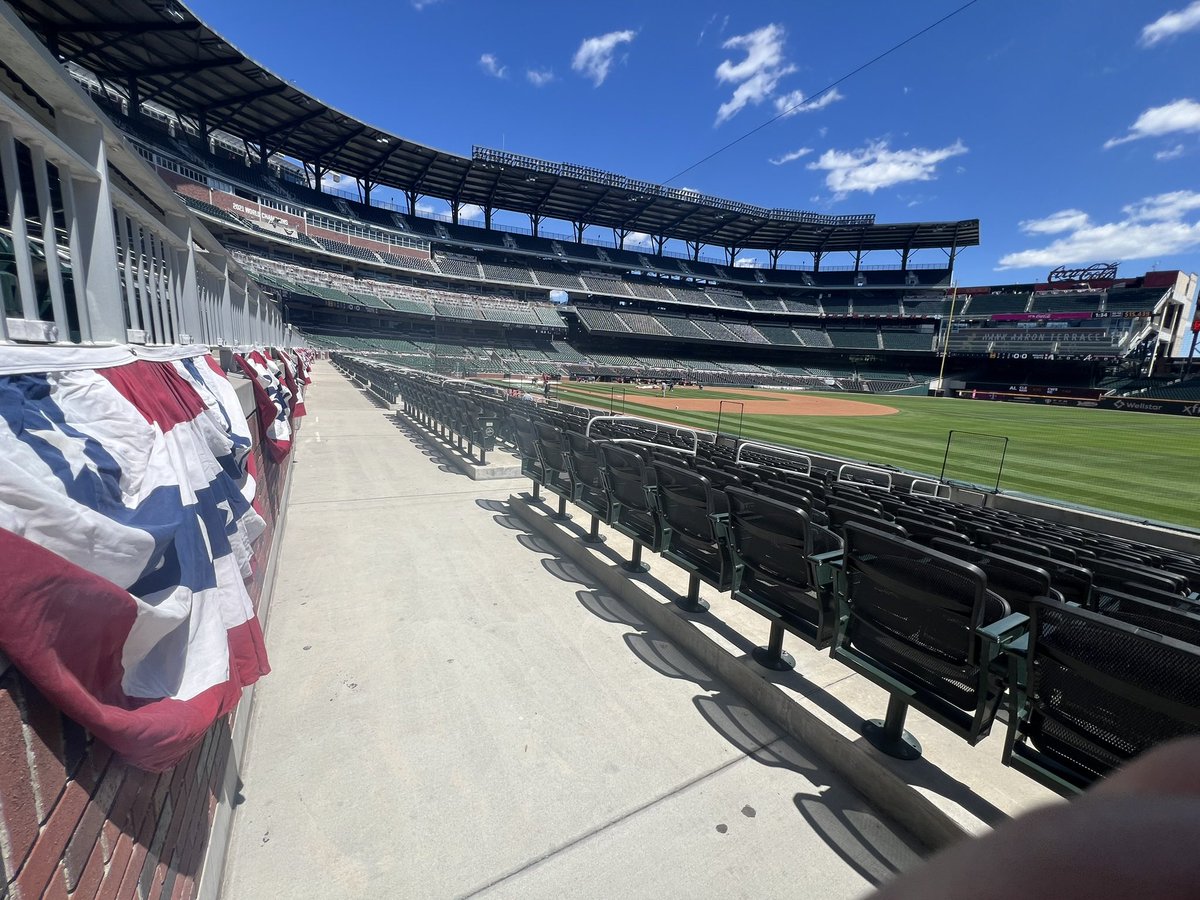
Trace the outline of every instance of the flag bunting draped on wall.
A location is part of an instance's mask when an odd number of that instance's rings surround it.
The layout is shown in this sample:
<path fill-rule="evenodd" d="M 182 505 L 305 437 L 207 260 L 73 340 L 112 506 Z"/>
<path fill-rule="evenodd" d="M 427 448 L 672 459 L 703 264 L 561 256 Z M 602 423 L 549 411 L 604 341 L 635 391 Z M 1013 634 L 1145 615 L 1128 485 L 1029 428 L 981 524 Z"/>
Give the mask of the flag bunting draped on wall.
<path fill-rule="evenodd" d="M 248 469 L 252 439 L 235 390 L 204 347 L 149 349 L 58 347 L 0 347 L 0 650 L 56 705 L 133 764 L 153 771 L 170 767 L 198 743 L 215 720 L 234 708 L 242 689 L 269 671 L 260 626 L 244 582 L 251 575 L 252 545 L 265 523 L 252 506 L 256 486 Z M 273 454 L 290 445 L 288 396 L 264 354 L 248 353 L 256 392 L 283 406 L 262 429 Z"/>

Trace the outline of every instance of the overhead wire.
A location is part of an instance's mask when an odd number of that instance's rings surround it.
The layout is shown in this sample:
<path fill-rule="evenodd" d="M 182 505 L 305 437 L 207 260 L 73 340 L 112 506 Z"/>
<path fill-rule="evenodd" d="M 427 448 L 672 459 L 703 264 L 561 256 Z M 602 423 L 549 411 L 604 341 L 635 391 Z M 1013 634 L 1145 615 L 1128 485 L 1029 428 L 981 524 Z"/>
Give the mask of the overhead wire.
<path fill-rule="evenodd" d="M 982 0 L 969 0 L 967 2 L 865 62 L 828 84 L 819 91 L 801 101 L 787 108 L 710 153 L 696 162 L 681 170 L 660 184 L 666 185 L 695 169 L 772 124 L 798 110 L 815 102 L 835 88 L 963 12 Z"/>

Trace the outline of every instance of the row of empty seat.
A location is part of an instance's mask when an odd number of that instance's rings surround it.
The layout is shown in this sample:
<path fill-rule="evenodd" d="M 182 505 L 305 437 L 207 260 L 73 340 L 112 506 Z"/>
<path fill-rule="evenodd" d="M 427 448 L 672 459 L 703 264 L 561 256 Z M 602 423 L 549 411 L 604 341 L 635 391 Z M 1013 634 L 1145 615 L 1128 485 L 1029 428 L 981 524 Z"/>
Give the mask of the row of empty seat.
<path fill-rule="evenodd" d="M 906 709 L 914 706 L 973 745 L 989 733 L 1002 708 L 1008 711 L 1003 761 L 1066 795 L 1079 791 L 1130 758 L 1170 738 L 1200 731 L 1200 556 L 1001 510 L 968 506 L 937 497 L 937 485 L 913 479 L 907 493 L 897 490 L 890 472 L 863 467 L 835 475 L 826 461 L 779 448 L 719 442 L 712 436 L 631 419 L 593 422 L 588 410 L 558 404 L 505 400 L 498 432 L 514 441 L 527 478 L 558 497 L 560 516 L 571 502 L 592 516 L 591 540 L 602 522 L 635 541 L 629 569 L 640 569 L 643 547 L 686 569 L 690 587 L 680 604 L 702 614 L 701 582 L 763 614 L 771 625 L 770 640 L 753 655 L 768 668 L 788 668 L 782 635 L 790 632 L 888 690 L 893 697 L 883 723 L 864 723 L 864 733 L 880 750 L 905 759 L 919 755 L 919 745 L 904 729 Z"/>

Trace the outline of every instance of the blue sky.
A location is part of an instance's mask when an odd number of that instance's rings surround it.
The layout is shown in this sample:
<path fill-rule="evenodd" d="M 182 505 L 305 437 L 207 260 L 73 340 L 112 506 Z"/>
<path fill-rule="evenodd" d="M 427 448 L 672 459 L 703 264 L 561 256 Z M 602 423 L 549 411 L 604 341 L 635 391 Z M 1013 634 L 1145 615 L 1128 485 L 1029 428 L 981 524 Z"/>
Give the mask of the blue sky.
<path fill-rule="evenodd" d="M 957 267 L 962 284 L 1041 280 L 1054 265 L 1120 260 L 1125 276 L 1156 268 L 1200 269 L 1200 0 L 983 0 L 827 94 L 673 181 L 674 185 L 746 202 L 842 214 L 873 212 L 881 222 L 981 218 L 982 245 L 962 253 Z M 478 144 L 661 182 L 959 6 L 963 0 L 775 0 L 583 3 L 459 0 L 238 2 L 191 0 L 193 10 L 249 55 L 324 101 L 406 138 L 465 155 Z M 871 254 L 867 264 L 892 264 L 895 254 Z M 916 261 L 939 262 L 932 251 Z"/>

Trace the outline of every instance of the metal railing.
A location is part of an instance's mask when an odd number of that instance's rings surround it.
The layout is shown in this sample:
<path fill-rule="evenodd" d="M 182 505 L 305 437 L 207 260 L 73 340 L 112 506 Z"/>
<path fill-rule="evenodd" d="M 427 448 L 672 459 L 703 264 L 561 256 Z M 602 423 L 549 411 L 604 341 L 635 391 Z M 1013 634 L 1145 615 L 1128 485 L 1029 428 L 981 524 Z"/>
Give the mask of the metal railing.
<path fill-rule="evenodd" d="M 285 323 L 278 301 L 258 287 L 108 119 L 63 67 L 46 53 L 22 53 L 10 60 L 16 78 L 37 90 L 0 92 L 0 169 L 6 225 L 0 232 L 0 344 L 181 344 L 290 346 L 300 340 Z M 11 48 L 29 44 L 26 31 L 7 6 L 0 16 L 0 44 Z M 53 127 L 33 110 L 53 109 Z"/>

